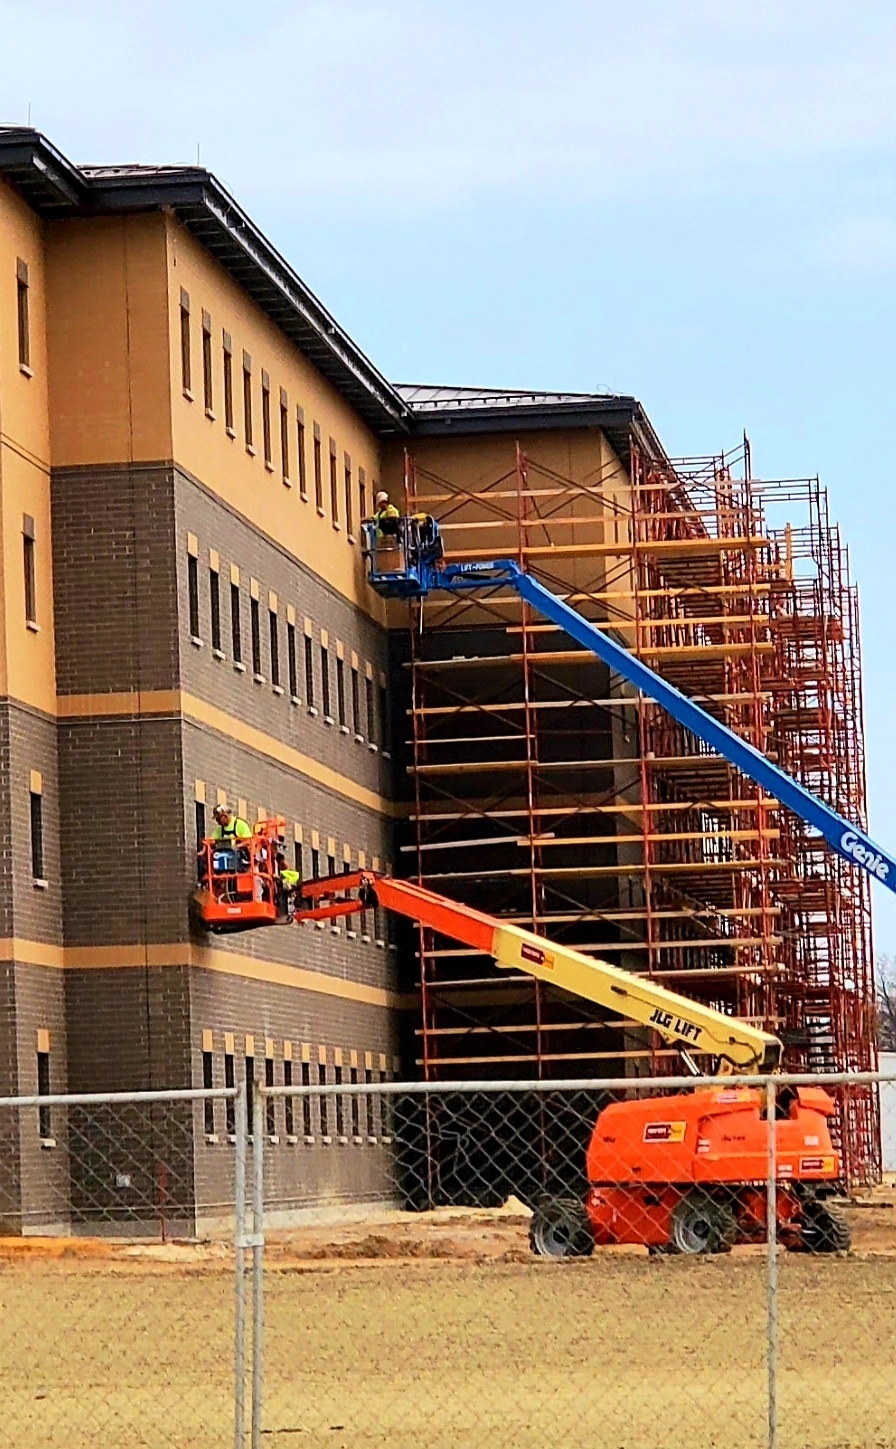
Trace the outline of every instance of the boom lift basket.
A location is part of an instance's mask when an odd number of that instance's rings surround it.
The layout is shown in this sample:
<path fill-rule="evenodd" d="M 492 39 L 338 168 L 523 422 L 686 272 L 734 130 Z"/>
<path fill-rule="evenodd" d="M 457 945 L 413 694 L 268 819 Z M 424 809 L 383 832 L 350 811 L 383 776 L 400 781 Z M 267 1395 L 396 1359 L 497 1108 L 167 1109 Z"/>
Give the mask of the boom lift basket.
<path fill-rule="evenodd" d="M 198 853 L 199 884 L 192 899 L 194 913 L 205 928 L 214 934 L 233 933 L 285 922 L 289 919 L 285 906 L 285 897 L 276 862 L 285 822 L 279 817 L 259 822 L 250 837 L 221 840 L 207 838 L 202 841 Z"/>

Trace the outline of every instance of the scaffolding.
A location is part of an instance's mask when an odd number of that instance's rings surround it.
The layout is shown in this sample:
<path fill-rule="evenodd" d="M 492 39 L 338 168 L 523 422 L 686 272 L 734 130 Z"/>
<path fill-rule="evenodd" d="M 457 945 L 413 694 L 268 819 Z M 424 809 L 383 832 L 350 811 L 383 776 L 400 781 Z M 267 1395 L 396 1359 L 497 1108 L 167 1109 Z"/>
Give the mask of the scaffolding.
<path fill-rule="evenodd" d="M 409 631 L 408 763 L 413 782 L 410 835 L 402 845 L 406 871 L 427 885 L 765 1026 L 783 1037 L 789 1065 L 816 1070 L 867 1070 L 875 1059 L 868 880 L 772 799 L 500 584 L 483 596 L 432 596 L 416 606 Z M 672 461 L 645 456 L 631 437 L 625 462 L 593 432 L 566 450 L 567 467 L 556 467 L 557 449 L 510 445 L 491 474 L 473 473 L 457 453 L 405 459 L 406 506 L 437 516 L 452 560 L 510 556 L 846 816 L 864 825 L 865 802 L 858 608 L 847 557 L 817 479 L 771 482 L 752 479 L 748 443 L 731 454 Z M 416 1064 L 428 1081 L 478 1077 L 641 1075 L 676 1069 L 678 1056 L 651 1034 L 526 977 L 496 972 L 489 960 L 421 930 Z M 855 1095 L 839 1133 L 850 1179 L 869 1180 L 879 1170 L 876 1101 Z"/>

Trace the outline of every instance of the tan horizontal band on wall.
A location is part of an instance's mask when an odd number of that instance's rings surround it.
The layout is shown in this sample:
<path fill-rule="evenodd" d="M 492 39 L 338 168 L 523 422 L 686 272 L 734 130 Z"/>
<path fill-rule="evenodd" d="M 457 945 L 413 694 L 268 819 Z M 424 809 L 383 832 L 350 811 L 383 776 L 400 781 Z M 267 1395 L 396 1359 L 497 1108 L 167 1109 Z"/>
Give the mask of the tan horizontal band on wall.
<path fill-rule="evenodd" d="M 404 807 L 385 798 L 265 732 L 186 692 L 175 690 L 63 695 L 58 697 L 57 708 L 59 717 L 67 719 L 172 714 L 180 714 L 198 724 L 208 726 L 229 739 L 290 768 L 321 785 L 379 814 L 395 817 L 404 814 Z"/>
<path fill-rule="evenodd" d="M 181 708 L 181 692 L 177 690 L 156 690 L 152 691 L 129 691 L 88 694 L 60 695 L 57 699 L 57 713 L 60 718 L 68 718 L 114 716 L 133 716 L 144 714 L 179 713 Z"/>
<path fill-rule="evenodd" d="M 190 942 L 141 946 L 137 945 L 82 947 L 63 947 L 14 937 L 0 939 L 0 959 L 58 970 L 105 970 L 142 968 L 189 967 L 287 987 L 382 1009 L 408 1009 L 417 1003 L 412 993 L 402 994 L 289 965 L 210 947 L 198 946 Z"/>

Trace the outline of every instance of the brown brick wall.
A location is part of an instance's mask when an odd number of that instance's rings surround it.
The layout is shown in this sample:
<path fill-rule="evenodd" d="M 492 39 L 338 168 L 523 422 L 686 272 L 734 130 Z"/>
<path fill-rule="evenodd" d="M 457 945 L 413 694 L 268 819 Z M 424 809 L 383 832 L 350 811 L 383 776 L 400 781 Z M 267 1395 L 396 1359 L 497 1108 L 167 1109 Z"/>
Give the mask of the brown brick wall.
<path fill-rule="evenodd" d="M 159 967 L 132 966 L 117 968 L 69 969 L 64 973 L 68 1032 L 69 1083 L 71 1091 L 128 1091 L 176 1089 L 191 1086 L 189 1035 L 189 970 L 187 965 Z"/>
<path fill-rule="evenodd" d="M 139 719 L 99 719 L 61 720 L 59 726 L 60 782 L 65 826 L 62 845 L 65 944 L 81 946 L 176 941 L 186 939 L 188 902 L 183 886 L 184 833 L 181 776 L 181 729 L 179 720 L 152 716 Z"/>
<path fill-rule="evenodd" d="M 382 795 L 391 796 L 393 784 L 390 762 L 368 748 L 364 686 L 364 663 L 374 665 L 375 683 L 388 666 L 387 633 L 312 571 L 185 475 L 176 472 L 176 552 L 182 687 Z M 202 649 L 191 643 L 189 633 L 187 542 L 190 533 L 198 540 L 199 614 Z M 223 659 L 213 657 L 210 627 L 209 550 L 219 554 Z M 243 671 L 234 670 L 230 622 L 230 574 L 233 563 L 240 571 Z M 262 685 L 253 678 L 250 642 L 250 578 L 259 583 Z M 300 706 L 290 702 L 287 657 L 287 605 L 295 608 Z M 269 593 L 277 594 L 281 695 L 273 692 L 269 627 Z M 309 714 L 305 686 L 304 617 L 312 619 L 316 715 Z M 352 650 L 359 654 L 363 741 L 355 741 L 352 717 L 350 668 Z M 336 640 L 345 644 L 344 667 L 348 734 L 341 733 L 337 714 Z M 331 714 L 334 724 L 325 723 L 322 696 L 320 629 L 328 630 Z M 376 695 L 376 745 L 382 745 L 378 687 Z"/>
<path fill-rule="evenodd" d="M 10 842 L 8 887 L 11 907 L 10 935 L 60 945 L 62 941 L 62 875 L 60 845 L 60 796 L 59 792 L 56 721 L 14 701 L 0 706 L 0 729 L 7 757 L 4 773 L 9 785 L 1 807 L 9 814 L 7 827 L 0 818 L 0 838 Z M 32 870 L 30 800 L 32 770 L 41 776 L 43 866 L 47 889 L 35 886 Z M 0 873 L 0 893 L 4 890 Z"/>
<path fill-rule="evenodd" d="M 387 1056 L 390 1073 L 396 1045 L 395 1013 L 355 1003 L 336 1000 L 274 984 L 256 983 L 196 969 L 191 974 L 193 1083 L 202 1083 L 202 1032 L 212 1031 L 214 1086 L 224 1086 L 224 1032 L 234 1033 L 236 1080 L 245 1079 L 245 1041 L 247 1034 L 254 1037 L 257 1076 L 264 1077 L 266 1039 L 273 1040 L 275 1083 L 283 1084 L 284 1041 L 293 1043 L 295 1084 L 301 1082 L 301 1043 L 311 1045 L 313 1080 L 317 1080 L 318 1047 L 328 1048 L 328 1081 L 335 1081 L 333 1048 L 343 1049 L 346 1081 L 350 1080 L 349 1051 L 356 1050 L 363 1066 L 365 1051 L 373 1052 L 378 1069 L 380 1052 Z M 338 1143 L 335 1134 L 335 1106 L 331 1106 L 333 1143 L 323 1144 L 315 1115 L 315 1144 L 304 1143 L 301 1103 L 295 1102 L 296 1143 L 287 1142 L 283 1101 L 275 1106 L 275 1130 L 281 1141 L 266 1147 L 266 1178 L 269 1202 L 282 1208 L 349 1197 L 381 1199 L 388 1196 L 392 1170 L 388 1149 L 381 1145 L 365 1142 Z M 207 1143 L 203 1132 L 196 1139 L 197 1201 L 209 1211 L 226 1199 L 233 1172 L 232 1146 L 227 1140 L 224 1103 L 215 1107 L 217 1143 Z M 351 1131 L 350 1111 L 346 1105 L 347 1133 Z"/>
<path fill-rule="evenodd" d="M 52 476 L 53 558 L 58 693 L 70 694 L 171 688 L 177 679 L 177 643 L 172 470 L 164 464 L 128 467 L 55 469 Z"/>
<path fill-rule="evenodd" d="M 310 873 L 311 828 L 319 829 L 321 840 L 321 869 L 326 871 L 327 836 L 336 837 L 338 869 L 342 869 L 343 843 L 351 844 L 355 863 L 358 849 L 366 850 L 368 864 L 375 854 L 384 860 L 391 855 L 392 823 L 292 771 L 189 721 L 184 724 L 184 755 L 187 790 L 185 797 L 185 829 L 192 831 L 194 816 L 193 790 L 195 778 L 204 779 L 210 808 L 218 786 L 226 791 L 229 801 L 245 797 L 253 815 L 259 802 L 287 819 L 287 857 L 293 859 L 294 823 L 304 825 L 304 874 Z M 280 927 L 213 939 L 214 947 L 325 972 L 374 986 L 394 989 L 397 984 L 396 954 L 346 933 L 357 928 L 353 917 L 349 923 L 321 931 L 309 924 L 299 927 Z M 195 862 L 191 849 L 187 851 L 184 887 L 189 890 L 194 879 Z"/>

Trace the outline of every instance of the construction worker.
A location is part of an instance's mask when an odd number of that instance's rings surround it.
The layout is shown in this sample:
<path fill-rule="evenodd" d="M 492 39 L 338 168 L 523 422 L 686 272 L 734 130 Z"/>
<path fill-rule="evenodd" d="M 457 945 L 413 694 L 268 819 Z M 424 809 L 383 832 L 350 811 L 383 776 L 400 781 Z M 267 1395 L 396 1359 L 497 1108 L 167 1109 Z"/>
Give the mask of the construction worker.
<path fill-rule="evenodd" d="M 250 850 L 245 846 L 238 847 L 237 842 L 251 839 L 252 831 L 248 823 L 223 804 L 218 804 L 213 811 L 215 823 L 211 838 L 215 844 L 234 852 L 236 857 L 234 864 L 237 869 L 247 870 L 250 862 Z"/>
<path fill-rule="evenodd" d="M 376 527 L 378 541 L 386 538 L 397 539 L 399 534 L 400 513 L 397 507 L 392 504 L 386 491 L 381 491 L 376 494 L 375 501 L 375 510 L 373 520 Z"/>
<path fill-rule="evenodd" d="M 236 840 L 251 838 L 252 832 L 247 822 L 241 817 L 234 814 L 229 807 L 223 804 L 217 804 L 213 812 L 213 816 L 216 823 L 212 835 L 212 841 L 233 844 Z"/>
<path fill-rule="evenodd" d="M 282 851 L 278 851 L 276 857 L 277 875 L 279 884 L 278 897 L 278 910 L 281 915 L 289 915 L 291 902 L 298 893 L 302 880 L 301 871 L 287 867 L 286 858 Z"/>

